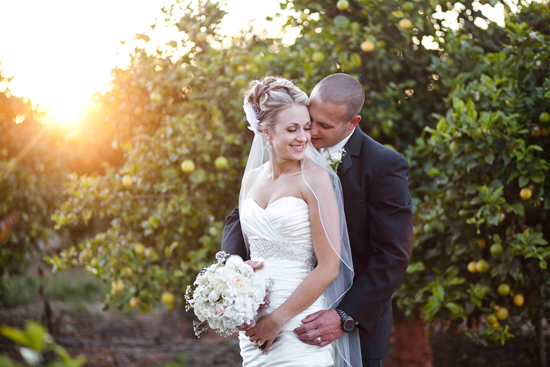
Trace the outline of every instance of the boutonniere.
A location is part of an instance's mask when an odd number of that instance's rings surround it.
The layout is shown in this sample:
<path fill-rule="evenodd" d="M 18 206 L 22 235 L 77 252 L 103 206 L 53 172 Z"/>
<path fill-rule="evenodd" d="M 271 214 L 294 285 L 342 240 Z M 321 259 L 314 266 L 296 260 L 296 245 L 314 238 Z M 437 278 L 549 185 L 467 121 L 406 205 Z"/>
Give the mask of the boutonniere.
<path fill-rule="evenodd" d="M 338 151 L 333 153 L 330 157 L 327 162 L 336 173 L 337 169 L 343 158 L 346 154 L 347 153 L 345 149 L 343 148 Z"/>

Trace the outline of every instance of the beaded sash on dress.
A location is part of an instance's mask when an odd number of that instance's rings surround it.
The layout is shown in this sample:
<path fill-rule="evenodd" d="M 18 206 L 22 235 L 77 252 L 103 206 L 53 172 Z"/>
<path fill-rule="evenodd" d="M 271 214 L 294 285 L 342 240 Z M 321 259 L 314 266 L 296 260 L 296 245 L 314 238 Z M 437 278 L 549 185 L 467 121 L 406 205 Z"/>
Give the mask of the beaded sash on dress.
<path fill-rule="evenodd" d="M 316 259 L 313 246 L 306 244 L 291 243 L 284 241 L 278 241 L 268 240 L 261 238 L 254 239 L 249 239 L 251 258 L 275 259 L 280 260 L 286 260 L 302 262 L 312 267 L 316 264 Z"/>

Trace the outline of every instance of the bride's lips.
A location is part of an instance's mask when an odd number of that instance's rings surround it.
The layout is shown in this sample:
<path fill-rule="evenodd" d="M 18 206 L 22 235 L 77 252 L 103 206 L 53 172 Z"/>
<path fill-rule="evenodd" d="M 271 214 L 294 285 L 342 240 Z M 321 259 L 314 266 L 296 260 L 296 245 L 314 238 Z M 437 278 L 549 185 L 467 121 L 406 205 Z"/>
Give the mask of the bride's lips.
<path fill-rule="evenodd" d="M 290 145 L 293 150 L 297 152 L 303 152 L 306 146 L 306 144 L 302 144 L 300 145 Z"/>

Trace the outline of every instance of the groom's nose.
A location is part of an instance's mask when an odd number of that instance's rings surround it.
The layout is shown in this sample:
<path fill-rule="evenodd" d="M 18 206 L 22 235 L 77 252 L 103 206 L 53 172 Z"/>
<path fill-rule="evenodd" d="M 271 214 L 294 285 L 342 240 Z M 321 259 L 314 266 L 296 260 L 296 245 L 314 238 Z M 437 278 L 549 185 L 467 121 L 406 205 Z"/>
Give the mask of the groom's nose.
<path fill-rule="evenodd" d="M 318 135 L 318 130 L 317 126 L 313 121 L 311 125 L 311 130 L 310 130 L 312 137 L 314 137 Z"/>

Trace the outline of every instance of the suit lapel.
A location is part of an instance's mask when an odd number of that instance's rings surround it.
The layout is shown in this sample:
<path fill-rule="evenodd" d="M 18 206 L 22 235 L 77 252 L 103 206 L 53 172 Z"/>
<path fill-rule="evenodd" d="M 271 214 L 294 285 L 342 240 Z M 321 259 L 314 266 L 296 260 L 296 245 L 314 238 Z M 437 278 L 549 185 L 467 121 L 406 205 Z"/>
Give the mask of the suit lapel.
<path fill-rule="evenodd" d="M 339 165 L 337 169 L 337 173 L 340 179 L 343 177 L 352 165 L 351 157 L 350 154 L 346 154 L 343 158 L 342 162 Z M 347 144 L 345 150 L 347 151 Z"/>
<path fill-rule="evenodd" d="M 337 173 L 340 179 L 342 179 L 352 165 L 352 161 L 351 156 L 359 156 L 361 148 L 363 134 L 358 125 L 355 130 L 345 146 L 346 154 L 343 159 L 340 165 L 338 166 Z"/>

